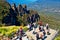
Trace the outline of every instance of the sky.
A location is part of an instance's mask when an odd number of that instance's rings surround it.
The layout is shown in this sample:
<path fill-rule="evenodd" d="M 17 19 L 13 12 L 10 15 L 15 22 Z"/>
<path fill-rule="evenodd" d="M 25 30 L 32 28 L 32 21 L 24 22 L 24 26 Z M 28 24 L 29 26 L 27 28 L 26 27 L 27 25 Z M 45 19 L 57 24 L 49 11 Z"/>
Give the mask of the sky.
<path fill-rule="evenodd" d="M 9 2 L 11 4 L 16 3 L 16 5 L 23 4 L 28 4 L 36 1 L 38 0 L 7 0 L 7 2 Z"/>

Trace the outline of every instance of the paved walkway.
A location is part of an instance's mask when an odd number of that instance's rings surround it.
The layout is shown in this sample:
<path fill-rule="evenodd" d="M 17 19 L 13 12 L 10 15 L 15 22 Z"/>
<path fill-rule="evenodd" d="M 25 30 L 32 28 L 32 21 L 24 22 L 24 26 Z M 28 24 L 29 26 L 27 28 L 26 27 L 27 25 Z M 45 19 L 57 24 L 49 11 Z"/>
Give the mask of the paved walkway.
<path fill-rule="evenodd" d="M 56 35 L 58 32 L 58 31 L 51 29 L 50 28 L 50 33 L 52 34 L 48 35 L 46 33 L 47 38 L 44 40 L 53 40 L 53 39 Z M 33 34 L 33 30 L 29 32 L 29 31 L 26 32 L 27 36 L 28 36 L 34 39 L 35 40 L 36 40 L 36 36 L 37 35 Z M 38 30 L 38 29 L 37 27 L 35 31 L 38 32 Z M 41 32 L 39 32 L 39 33 L 43 33 Z M 47 31 L 47 30 L 46 29 L 46 31 Z"/>
<path fill-rule="evenodd" d="M 50 29 L 50 33 L 52 34 L 46 36 L 48 37 L 44 40 L 53 40 L 58 33 L 58 30 L 56 30 Z"/>
<path fill-rule="evenodd" d="M 53 40 L 56 35 L 57 33 L 58 35 L 58 31 L 51 29 L 50 28 L 50 33 L 52 34 L 48 35 L 46 33 L 47 38 L 43 40 Z M 31 40 L 32 37 L 33 39 L 36 40 L 36 34 L 33 34 L 34 29 L 31 31 L 27 31 L 26 33 L 29 38 L 29 40 Z M 43 33 L 38 31 L 40 30 L 38 30 L 38 26 L 35 31 L 35 32 L 39 32 L 39 33 L 39 34 Z M 27 37 L 22 37 L 22 40 L 28 40 Z M 47 32 L 46 28 L 44 26 L 45 32 Z"/>

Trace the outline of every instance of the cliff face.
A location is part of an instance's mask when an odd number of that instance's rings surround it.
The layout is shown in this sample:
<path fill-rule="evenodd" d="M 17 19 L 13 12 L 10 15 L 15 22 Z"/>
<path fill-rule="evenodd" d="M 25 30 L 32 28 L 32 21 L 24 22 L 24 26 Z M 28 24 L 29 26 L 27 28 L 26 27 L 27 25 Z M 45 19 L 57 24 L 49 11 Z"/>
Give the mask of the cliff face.
<path fill-rule="evenodd" d="M 0 22 L 1 24 L 10 25 L 21 25 L 23 23 L 25 25 L 28 23 L 32 23 L 36 21 L 37 19 L 38 21 L 39 16 L 37 12 L 33 10 L 27 10 L 27 6 L 25 5 L 21 6 L 23 5 L 19 5 L 17 8 L 15 4 L 10 5 L 4 0 L 0 0 Z M 37 15 L 37 16 L 36 17 L 36 15 Z"/>
<path fill-rule="evenodd" d="M 21 25 L 23 23 L 25 25 L 29 23 L 32 23 L 38 21 L 40 17 L 36 11 L 32 10 L 27 10 L 27 6 L 25 5 L 21 6 L 23 5 L 19 5 L 17 8 L 15 4 L 12 4 L 12 5 L 8 7 L 8 5 L 0 5 L 4 8 L 3 9 L 1 13 L 2 15 L 1 19 L 3 24 L 8 25 Z M 9 9 L 9 7 L 10 7 L 10 8 Z"/>

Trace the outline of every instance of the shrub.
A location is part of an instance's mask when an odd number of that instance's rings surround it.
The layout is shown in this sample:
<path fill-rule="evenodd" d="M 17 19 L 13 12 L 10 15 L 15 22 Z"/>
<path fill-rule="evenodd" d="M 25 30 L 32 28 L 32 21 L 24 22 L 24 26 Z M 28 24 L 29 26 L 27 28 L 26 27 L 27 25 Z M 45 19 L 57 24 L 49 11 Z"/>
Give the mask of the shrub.
<path fill-rule="evenodd" d="M 12 33 L 16 33 L 17 30 L 21 28 L 18 26 L 11 26 L 9 27 L 0 27 L 0 34 L 4 34 L 2 35 L 11 37 L 12 35 Z M 22 27 L 25 32 L 29 29 L 25 26 L 26 27 Z"/>
<path fill-rule="evenodd" d="M 59 36 L 54 39 L 55 40 L 60 40 L 60 36 Z"/>

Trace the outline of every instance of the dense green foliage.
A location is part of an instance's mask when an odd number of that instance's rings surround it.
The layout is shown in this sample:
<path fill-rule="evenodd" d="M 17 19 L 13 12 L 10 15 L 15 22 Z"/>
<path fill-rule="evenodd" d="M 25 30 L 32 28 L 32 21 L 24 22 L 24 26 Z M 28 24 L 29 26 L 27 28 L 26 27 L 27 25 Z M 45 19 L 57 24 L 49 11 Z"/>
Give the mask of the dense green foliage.
<path fill-rule="evenodd" d="M 0 34 L 4 35 L 2 36 L 7 36 L 11 37 L 12 35 L 12 33 L 16 33 L 20 28 L 19 26 L 5 26 L 7 27 L 4 26 L 2 27 L 0 27 Z M 28 29 L 26 26 L 24 27 L 22 27 L 24 31 L 27 31 Z"/>
<path fill-rule="evenodd" d="M 55 40 L 60 40 L 60 36 L 59 36 L 54 39 Z"/>
<path fill-rule="evenodd" d="M 2 25 L 2 21 L 3 17 L 2 13 L 3 9 L 5 13 L 4 16 L 8 15 L 6 14 L 9 13 L 9 6 L 7 2 L 0 0 L 0 27 Z"/>

